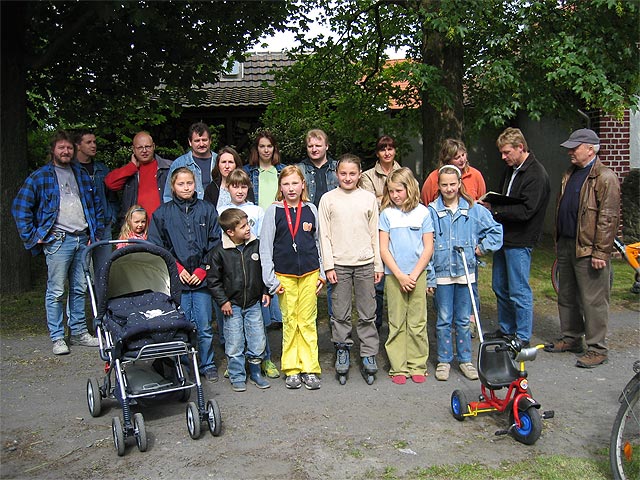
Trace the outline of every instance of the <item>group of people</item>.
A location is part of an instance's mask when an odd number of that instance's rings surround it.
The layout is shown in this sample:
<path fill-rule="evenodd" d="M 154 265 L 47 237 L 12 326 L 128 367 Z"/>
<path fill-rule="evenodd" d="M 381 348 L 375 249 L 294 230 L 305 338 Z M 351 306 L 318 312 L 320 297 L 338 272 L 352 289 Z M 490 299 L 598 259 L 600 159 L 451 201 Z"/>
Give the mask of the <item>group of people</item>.
<path fill-rule="evenodd" d="M 81 131 L 73 138 L 61 131 L 51 141 L 51 162 L 32 173 L 18 192 L 11 209 L 25 247 L 35 254 L 45 251 L 48 275 L 45 301 L 48 326 L 54 355 L 68 354 L 70 345 L 97 346 L 99 342 L 87 330 L 84 308 L 86 285 L 82 268 L 82 252 L 88 243 L 111 238 L 111 226 L 121 222 L 120 239 L 144 239 L 167 249 L 176 259 L 182 290 L 181 307 L 198 330 L 199 372 L 211 382 L 219 379 L 214 357 L 212 320 L 214 313 L 227 360 L 226 373 L 234 391 L 245 391 L 247 380 L 263 389 L 281 375 L 271 357 L 266 327 L 274 322 L 282 325 L 281 369 L 288 389 L 321 387 L 317 331 L 317 297 L 326 283 L 332 342 L 336 350 L 336 373 L 345 375 L 352 360 L 352 302 L 355 298 L 361 369 L 368 375 L 375 375 L 385 297 L 389 332 L 385 345 L 390 364 L 389 375 L 394 384 L 426 381 L 428 354 L 426 291 L 433 295 L 436 310 L 437 380 L 448 380 L 454 356 L 463 375 L 472 381 L 479 377 L 472 361 L 471 335 L 474 319 L 469 283 L 477 305 L 478 258 L 493 251 L 492 285 L 497 299 L 499 329 L 485 337 L 501 337 L 529 345 L 533 329 L 533 295 L 528 282 L 532 250 L 541 235 L 550 189 L 549 177 L 518 128 L 507 128 L 495 142 L 506 165 L 497 195 L 488 195 L 483 175 L 468 163 L 466 146 L 456 138 L 443 141 L 438 168 L 428 176 L 421 190 L 413 172 L 396 161 L 395 139 L 384 134 L 376 143 L 376 166 L 363 172 L 360 158 L 348 153 L 335 160 L 329 156 L 329 139 L 323 130 L 311 129 L 305 139 L 308 157 L 296 165 L 282 165 L 276 139 L 267 131 L 258 132 L 247 166 L 231 146 L 212 153 L 210 128 L 200 121 L 189 128 L 189 152 L 173 161 L 156 156 L 153 138 L 141 131 L 133 139 L 131 161 L 111 172 L 96 159 L 96 138 L 91 132 Z M 590 368 L 606 362 L 610 256 L 619 218 L 620 191 L 617 176 L 598 159 L 599 137 L 590 129 L 579 129 L 565 143 L 572 165 L 564 175 L 556 211 L 556 237 L 560 279 L 559 307 L 561 338 L 548 347 L 548 351 L 584 353 L 575 365 Z M 68 282 L 69 345 L 64 338 L 64 282 Z M 94 250 L 94 268 L 100 268 L 110 254 L 111 246 Z"/>

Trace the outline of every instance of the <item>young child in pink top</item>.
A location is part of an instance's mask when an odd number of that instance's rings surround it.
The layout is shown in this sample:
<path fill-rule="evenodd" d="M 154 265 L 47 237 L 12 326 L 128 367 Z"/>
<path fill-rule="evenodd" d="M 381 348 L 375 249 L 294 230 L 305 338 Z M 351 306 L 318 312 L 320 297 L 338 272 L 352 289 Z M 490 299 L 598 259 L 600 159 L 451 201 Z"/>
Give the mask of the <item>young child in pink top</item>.
<path fill-rule="evenodd" d="M 121 230 L 119 238 L 120 240 L 133 239 L 147 240 L 148 222 L 147 212 L 140 205 L 136 204 L 131 207 L 127 212 Z M 126 243 L 119 243 L 116 248 L 121 248 L 126 246 Z"/>

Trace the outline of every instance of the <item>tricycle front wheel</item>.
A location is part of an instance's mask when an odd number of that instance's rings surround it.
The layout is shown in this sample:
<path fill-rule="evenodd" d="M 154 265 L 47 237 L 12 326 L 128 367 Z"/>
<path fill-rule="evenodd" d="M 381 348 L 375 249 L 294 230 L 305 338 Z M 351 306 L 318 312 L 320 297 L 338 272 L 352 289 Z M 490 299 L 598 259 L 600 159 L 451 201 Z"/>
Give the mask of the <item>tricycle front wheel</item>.
<path fill-rule="evenodd" d="M 520 423 L 520 427 L 516 426 L 513 410 L 510 410 L 509 415 L 509 421 L 512 426 L 511 433 L 516 440 L 524 444 L 533 445 L 540 436 L 542 428 L 542 420 L 537 408 L 532 406 L 524 410 L 519 412 Z"/>

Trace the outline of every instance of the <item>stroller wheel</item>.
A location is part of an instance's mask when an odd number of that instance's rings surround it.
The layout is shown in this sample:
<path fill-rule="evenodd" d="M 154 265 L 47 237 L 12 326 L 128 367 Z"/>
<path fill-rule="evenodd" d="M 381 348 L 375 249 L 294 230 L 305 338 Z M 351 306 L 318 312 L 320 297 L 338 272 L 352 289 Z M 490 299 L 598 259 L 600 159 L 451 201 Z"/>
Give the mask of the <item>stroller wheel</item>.
<path fill-rule="evenodd" d="M 92 417 L 98 417 L 101 412 L 101 407 L 102 397 L 98 382 L 95 378 L 89 378 L 87 382 L 87 402 L 90 413 Z"/>
<path fill-rule="evenodd" d="M 145 425 L 144 420 L 142 413 L 136 413 L 133 417 L 134 433 L 136 441 L 137 446 L 140 452 L 144 452 L 147 450 L 148 444 Z"/>
<path fill-rule="evenodd" d="M 220 410 L 217 401 L 214 399 L 212 399 L 207 402 L 207 420 L 209 428 L 211 435 L 216 436 L 220 435 L 222 423 Z"/>
<path fill-rule="evenodd" d="M 192 439 L 199 439 L 201 432 L 201 424 L 199 412 L 197 405 L 193 402 L 189 402 L 187 405 L 186 414 L 186 418 L 188 431 Z"/>
<path fill-rule="evenodd" d="M 121 422 L 119 417 L 112 417 L 112 432 L 115 449 L 116 449 L 118 456 L 123 456 L 125 452 L 125 440 L 124 433 Z"/>

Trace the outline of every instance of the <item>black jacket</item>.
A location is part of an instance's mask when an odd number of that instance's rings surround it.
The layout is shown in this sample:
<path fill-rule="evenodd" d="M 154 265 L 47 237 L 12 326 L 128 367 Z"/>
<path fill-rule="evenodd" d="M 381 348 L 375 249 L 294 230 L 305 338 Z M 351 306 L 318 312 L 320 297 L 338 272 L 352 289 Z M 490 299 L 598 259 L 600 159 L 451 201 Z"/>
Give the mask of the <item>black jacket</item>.
<path fill-rule="evenodd" d="M 510 205 L 492 205 L 492 212 L 495 220 L 503 225 L 503 247 L 533 247 L 541 236 L 546 209 L 550 199 L 550 185 L 548 175 L 545 169 L 531 151 L 515 178 L 509 196 L 523 199 L 522 203 Z M 513 171 L 512 167 L 506 167 L 501 182 L 499 191 L 505 195 Z"/>
<path fill-rule="evenodd" d="M 213 250 L 208 258 L 210 267 L 207 274 L 207 285 L 215 302 L 220 306 L 229 301 L 234 305 L 243 308 L 249 308 L 262 300 L 262 296 L 268 293 L 262 281 L 262 267 L 259 252 L 259 241 L 253 234 L 241 252 L 231 239 L 223 232 L 222 243 Z"/>

